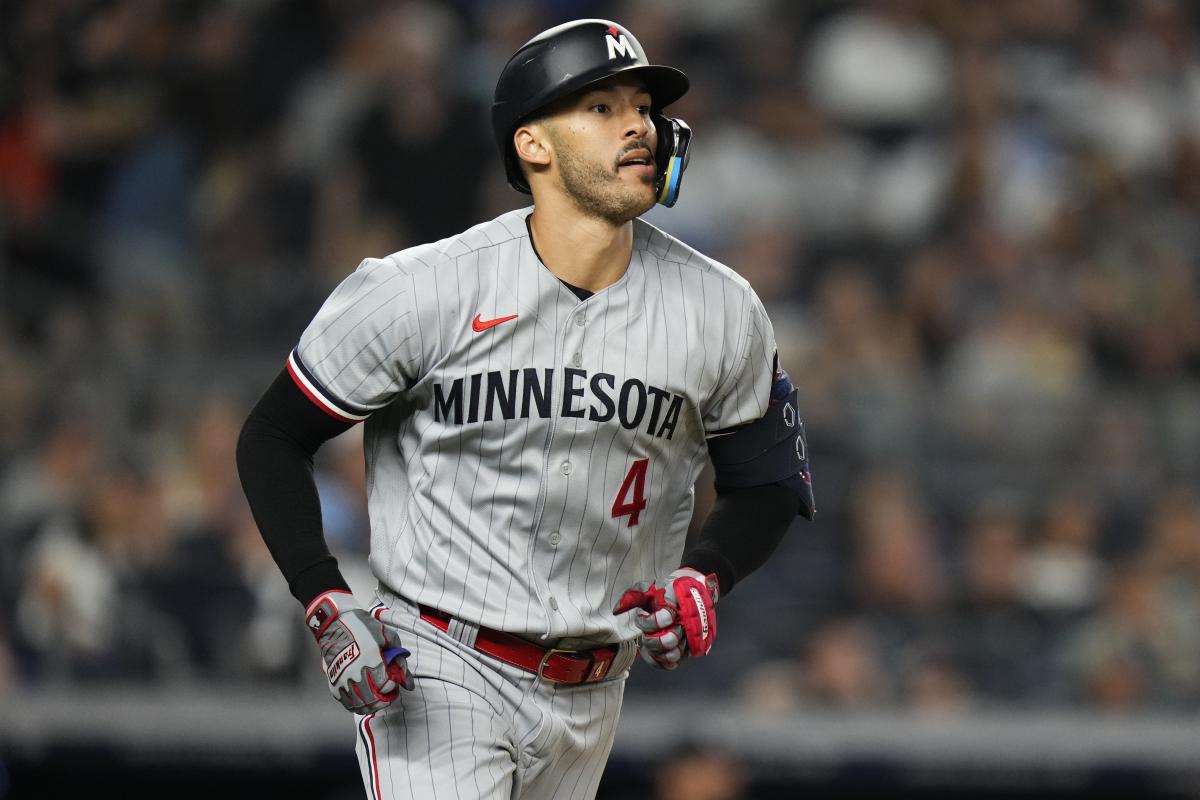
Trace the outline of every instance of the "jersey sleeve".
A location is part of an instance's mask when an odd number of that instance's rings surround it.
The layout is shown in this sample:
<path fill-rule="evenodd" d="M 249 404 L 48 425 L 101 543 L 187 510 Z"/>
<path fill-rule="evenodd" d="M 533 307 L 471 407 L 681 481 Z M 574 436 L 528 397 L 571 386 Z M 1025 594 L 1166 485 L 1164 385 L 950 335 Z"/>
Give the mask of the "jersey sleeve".
<path fill-rule="evenodd" d="M 411 386 L 419 372 L 420 338 L 412 281 L 408 273 L 389 261 L 368 258 L 334 290 L 302 334 L 299 343 L 289 357 L 287 366 L 292 378 L 306 395 L 327 414 L 347 422 L 361 421 Z"/>
<path fill-rule="evenodd" d="M 744 305 L 739 329 L 741 334 L 736 341 L 736 354 L 732 360 L 724 378 L 719 384 L 715 400 L 704 412 L 705 435 L 710 437 L 723 434 L 737 427 L 761 418 L 767 409 L 777 368 L 777 348 L 772 325 L 760 299 L 750 290 L 748 300 Z"/>

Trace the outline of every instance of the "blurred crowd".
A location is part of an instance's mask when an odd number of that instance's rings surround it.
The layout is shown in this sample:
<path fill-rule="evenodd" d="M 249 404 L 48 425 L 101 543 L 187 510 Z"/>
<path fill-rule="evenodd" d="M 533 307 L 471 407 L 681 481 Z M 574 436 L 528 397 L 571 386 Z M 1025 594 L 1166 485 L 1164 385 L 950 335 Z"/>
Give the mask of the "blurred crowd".
<path fill-rule="evenodd" d="M 946 714 L 977 707 L 1200 711 L 1200 11 L 1183 0 L 979 0 L 558 2 L 365 2 L 361 0 L 59 0 L 0 4 L 0 686 L 100 682 L 311 681 L 320 674 L 297 607 L 262 544 L 237 482 L 232 453 L 241 421 L 325 296 L 362 259 L 449 235 L 529 200 L 507 188 L 487 121 L 494 80 L 508 55 L 538 30 L 574 17 L 613 17 L 636 33 L 653 60 L 685 69 L 693 89 L 671 109 L 697 132 L 680 204 L 646 217 L 749 278 L 771 312 L 783 361 L 801 391 L 820 511 L 814 524 L 799 521 L 773 560 L 723 601 L 717 652 L 668 676 L 638 668 L 630 692 L 708 688 L 765 710 L 900 708 Z M 360 439 L 352 431 L 318 453 L 317 475 L 329 541 L 357 589 L 370 590 Z M 712 501 L 702 479 L 697 520 Z"/>

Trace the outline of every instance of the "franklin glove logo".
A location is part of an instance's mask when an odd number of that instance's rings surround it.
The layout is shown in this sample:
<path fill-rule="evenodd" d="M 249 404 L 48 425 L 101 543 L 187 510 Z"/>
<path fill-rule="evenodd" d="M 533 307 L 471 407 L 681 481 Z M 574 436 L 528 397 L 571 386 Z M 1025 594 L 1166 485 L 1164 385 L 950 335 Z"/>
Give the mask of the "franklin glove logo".
<path fill-rule="evenodd" d="M 688 587 L 697 609 L 701 626 L 701 635 L 703 639 L 708 640 L 710 628 L 709 622 L 709 618 L 705 604 L 699 590 L 695 587 Z"/>
<path fill-rule="evenodd" d="M 330 664 L 329 671 L 328 680 L 332 683 L 338 680 L 342 673 L 351 662 L 358 658 L 360 652 L 357 642 L 353 642 L 340 652 Z"/>

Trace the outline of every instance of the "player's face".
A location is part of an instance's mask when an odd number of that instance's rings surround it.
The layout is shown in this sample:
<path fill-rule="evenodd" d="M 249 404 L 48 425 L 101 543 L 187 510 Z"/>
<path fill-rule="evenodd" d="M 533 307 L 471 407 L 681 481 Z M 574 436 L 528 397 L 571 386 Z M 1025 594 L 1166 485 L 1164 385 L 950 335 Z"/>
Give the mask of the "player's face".
<path fill-rule="evenodd" d="M 639 80 L 615 79 L 580 95 L 547 120 L 546 130 L 555 154 L 562 189 L 586 212 L 619 224 L 641 215 L 654 206 L 656 171 L 654 155 L 658 135 L 650 118 L 651 97 Z"/>

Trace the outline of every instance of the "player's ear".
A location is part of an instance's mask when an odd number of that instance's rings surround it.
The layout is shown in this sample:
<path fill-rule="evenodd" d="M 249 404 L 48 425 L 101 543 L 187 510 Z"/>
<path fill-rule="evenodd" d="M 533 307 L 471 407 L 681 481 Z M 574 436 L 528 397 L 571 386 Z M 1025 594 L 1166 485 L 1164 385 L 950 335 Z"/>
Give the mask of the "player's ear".
<path fill-rule="evenodd" d="M 520 161 L 524 164 L 526 169 L 549 166 L 553 147 L 551 142 L 543 125 L 536 123 L 528 123 L 517 128 L 513 136 L 513 142 L 516 153 Z"/>

